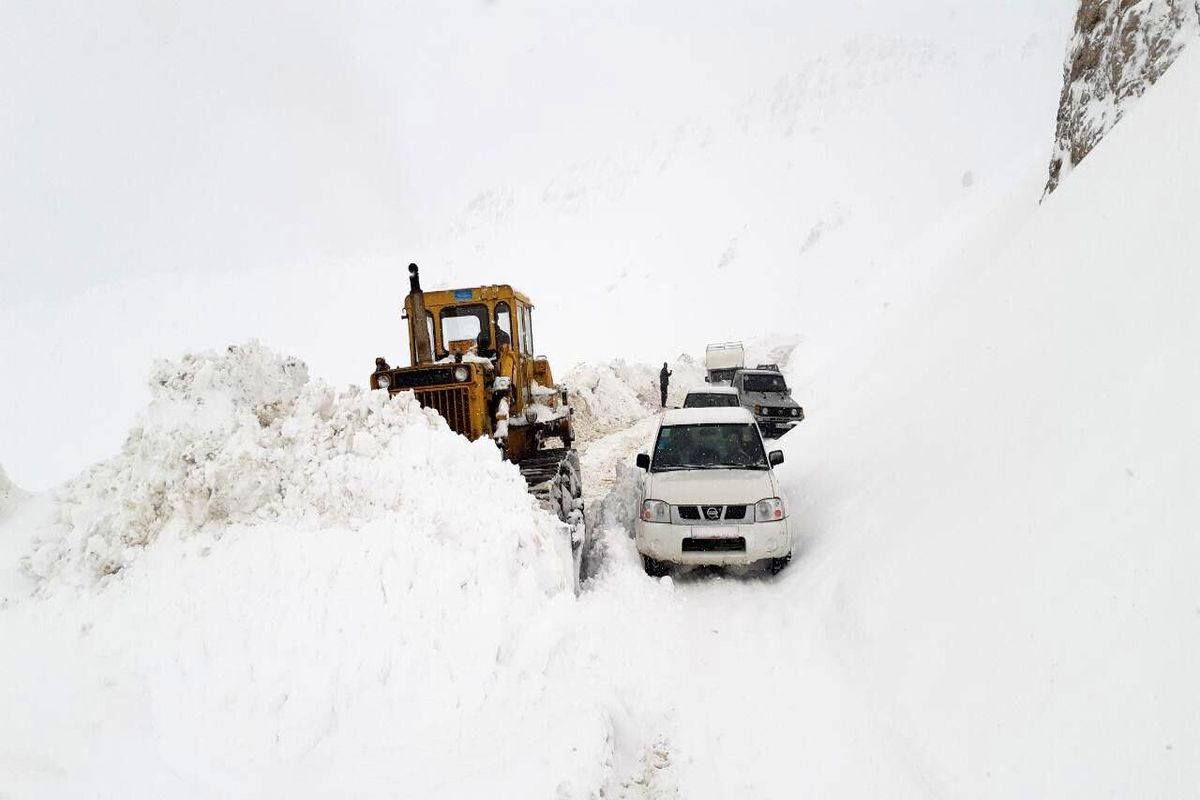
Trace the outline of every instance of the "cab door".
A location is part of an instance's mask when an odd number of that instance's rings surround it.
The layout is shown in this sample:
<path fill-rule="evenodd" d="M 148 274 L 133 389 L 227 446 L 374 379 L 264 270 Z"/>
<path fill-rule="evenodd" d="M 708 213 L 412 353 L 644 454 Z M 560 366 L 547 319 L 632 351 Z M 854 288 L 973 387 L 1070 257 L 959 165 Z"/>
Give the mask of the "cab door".
<path fill-rule="evenodd" d="M 517 391 L 519 408 L 524 409 L 532 400 L 531 392 L 533 377 L 533 369 L 534 351 L 532 339 L 531 308 L 524 303 L 516 302 L 516 334 L 513 346 L 518 355 L 517 364 L 518 383 L 519 387 Z"/>

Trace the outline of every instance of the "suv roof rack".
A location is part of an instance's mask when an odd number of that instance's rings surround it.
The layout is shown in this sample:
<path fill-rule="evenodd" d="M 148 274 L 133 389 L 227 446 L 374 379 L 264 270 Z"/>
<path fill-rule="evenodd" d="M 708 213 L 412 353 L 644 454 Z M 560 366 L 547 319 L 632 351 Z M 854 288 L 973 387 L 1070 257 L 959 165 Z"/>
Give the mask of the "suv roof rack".
<path fill-rule="evenodd" d="M 758 364 L 756 368 L 760 370 L 765 370 L 777 372 L 781 371 L 778 364 L 772 363 L 767 364 Z"/>

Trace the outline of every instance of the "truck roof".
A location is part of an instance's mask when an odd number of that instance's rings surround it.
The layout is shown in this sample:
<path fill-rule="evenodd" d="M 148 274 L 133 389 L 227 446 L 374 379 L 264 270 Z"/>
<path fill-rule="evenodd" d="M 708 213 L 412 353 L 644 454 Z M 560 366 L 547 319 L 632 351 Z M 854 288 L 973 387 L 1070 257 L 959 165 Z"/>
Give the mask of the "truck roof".
<path fill-rule="evenodd" d="M 745 408 L 739 407 L 720 407 L 673 409 L 665 412 L 661 425 L 666 426 L 709 424 L 754 424 L 754 418 Z"/>
<path fill-rule="evenodd" d="M 718 385 L 711 384 L 701 387 L 694 388 L 688 391 L 687 395 L 700 394 L 735 395 L 739 393 L 734 387 L 726 385 Z"/>
<path fill-rule="evenodd" d="M 742 342 L 710 343 L 706 348 L 705 367 L 711 371 L 744 367 L 745 359 Z"/>

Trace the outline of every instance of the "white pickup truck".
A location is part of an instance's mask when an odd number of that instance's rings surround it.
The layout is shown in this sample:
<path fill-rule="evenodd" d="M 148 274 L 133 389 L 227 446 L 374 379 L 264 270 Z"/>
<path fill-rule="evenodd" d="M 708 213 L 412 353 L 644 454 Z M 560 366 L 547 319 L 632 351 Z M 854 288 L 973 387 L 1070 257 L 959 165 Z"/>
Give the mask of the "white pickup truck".
<path fill-rule="evenodd" d="M 783 462 L 782 451 L 767 452 L 760 432 L 751 413 L 741 407 L 677 409 L 666 412 L 660 423 L 652 453 L 637 455 L 637 465 L 647 471 L 635 531 L 636 544 L 648 575 L 666 575 L 672 565 L 743 565 L 764 561 L 773 573 L 782 569 L 791 558 L 793 542 L 785 500 L 773 467 Z"/>

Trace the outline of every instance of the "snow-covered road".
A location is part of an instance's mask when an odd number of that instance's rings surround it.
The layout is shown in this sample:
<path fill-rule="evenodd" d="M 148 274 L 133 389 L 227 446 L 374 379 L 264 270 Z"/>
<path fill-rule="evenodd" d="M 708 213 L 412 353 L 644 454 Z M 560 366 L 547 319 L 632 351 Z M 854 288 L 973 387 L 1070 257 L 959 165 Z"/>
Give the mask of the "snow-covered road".
<path fill-rule="evenodd" d="M 799 791 L 817 796 L 937 796 L 940 792 L 898 724 L 887 724 L 888 705 L 863 686 L 852 655 L 830 647 L 829 630 L 854 624 L 838 595 L 838 582 L 830 561 L 808 551 L 777 578 L 759 571 L 697 570 L 660 580 L 646 576 L 630 536 L 638 473 L 631 469 L 635 453 L 646 451 L 661 415 L 652 413 L 625 430 L 596 439 L 585 446 L 581 456 L 590 504 L 600 503 L 604 512 L 590 515 L 605 559 L 579 600 L 577 638 L 591 643 L 585 686 L 605 688 L 600 698 L 619 698 L 618 713 L 608 706 L 614 739 L 608 791 L 616 797 L 781 797 Z"/>

